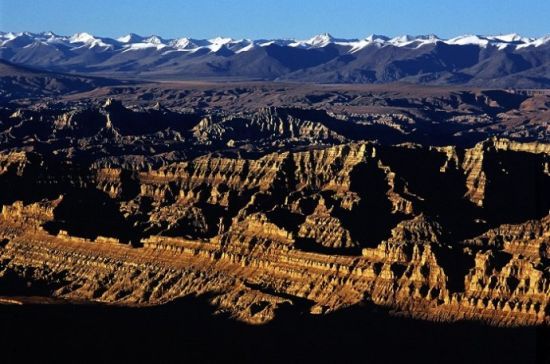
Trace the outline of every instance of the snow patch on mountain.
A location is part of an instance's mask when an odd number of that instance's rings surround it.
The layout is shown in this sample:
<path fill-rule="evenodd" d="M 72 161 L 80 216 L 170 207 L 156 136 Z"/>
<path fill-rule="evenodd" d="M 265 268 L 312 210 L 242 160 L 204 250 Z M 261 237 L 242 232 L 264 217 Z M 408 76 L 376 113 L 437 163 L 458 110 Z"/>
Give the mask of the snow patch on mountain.
<path fill-rule="evenodd" d="M 104 39 L 95 37 L 89 33 L 83 32 L 81 33 L 77 33 L 68 38 L 69 43 L 82 44 L 78 47 L 85 47 L 92 48 L 96 47 L 107 48 L 114 48 L 112 44 L 109 44 L 104 41 Z"/>
<path fill-rule="evenodd" d="M 221 52 L 222 48 L 234 53 L 243 53 L 259 47 L 279 46 L 283 47 L 287 46 L 305 49 L 315 49 L 334 45 L 345 48 L 345 52 L 352 54 L 370 46 L 383 47 L 391 46 L 398 47 L 417 48 L 435 44 L 441 42 L 450 45 L 474 45 L 484 48 L 492 46 L 501 49 L 509 48 L 518 49 L 530 47 L 540 47 L 550 42 L 550 36 L 535 38 L 524 37 L 514 33 L 509 34 L 484 36 L 480 35 L 464 35 L 448 39 L 442 39 L 434 35 L 421 35 L 417 36 L 405 35 L 391 38 L 381 35 L 372 34 L 362 39 L 338 39 L 327 33 L 318 34 L 306 40 L 284 39 L 270 39 L 256 40 L 242 39 L 236 40 L 226 37 L 217 37 L 209 40 L 188 38 L 164 39 L 155 35 L 145 37 L 132 33 L 114 39 L 102 37 L 98 37 L 86 32 L 77 33 L 71 36 L 61 36 L 51 32 L 35 33 L 23 32 L 19 33 L 7 32 L 0 32 L 0 47 L 11 47 L 20 48 L 29 46 L 33 43 L 52 46 L 63 45 L 70 49 L 91 48 L 101 51 L 115 51 L 122 52 L 149 49 L 160 51 L 164 54 L 177 51 L 192 53 L 203 50 L 209 53 Z"/>

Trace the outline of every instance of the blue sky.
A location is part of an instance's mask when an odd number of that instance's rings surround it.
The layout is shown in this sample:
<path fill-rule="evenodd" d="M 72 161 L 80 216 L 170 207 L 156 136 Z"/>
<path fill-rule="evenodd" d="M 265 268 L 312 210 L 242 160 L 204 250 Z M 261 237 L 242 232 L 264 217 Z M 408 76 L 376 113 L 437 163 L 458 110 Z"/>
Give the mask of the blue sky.
<path fill-rule="evenodd" d="M 155 0 L 0 0 L 0 31 L 51 31 L 65 35 L 83 31 L 102 36 L 116 37 L 132 32 L 143 35 L 154 34 L 169 38 L 188 36 L 198 38 L 209 38 L 220 35 L 236 38 L 306 38 L 319 33 L 328 32 L 337 37 L 364 37 L 372 33 L 392 36 L 406 34 L 426 34 L 433 33 L 445 38 L 463 34 L 502 34 L 515 32 L 527 36 L 540 36 L 550 34 L 550 0 L 315 0 L 185 0 L 181 1 Z"/>

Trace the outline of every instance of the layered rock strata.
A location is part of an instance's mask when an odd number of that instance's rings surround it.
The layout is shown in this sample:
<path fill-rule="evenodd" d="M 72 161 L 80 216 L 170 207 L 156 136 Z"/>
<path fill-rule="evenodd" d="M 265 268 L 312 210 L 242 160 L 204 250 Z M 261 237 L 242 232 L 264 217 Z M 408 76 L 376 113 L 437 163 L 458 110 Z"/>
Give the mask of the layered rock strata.
<path fill-rule="evenodd" d="M 217 308 L 249 323 L 264 323 L 274 318 L 281 307 L 306 302 L 310 313 L 320 314 L 369 301 L 403 315 L 437 321 L 480 320 L 498 326 L 545 325 L 550 322 L 550 215 L 550 183 L 548 146 L 541 143 L 520 143 L 493 137 L 470 148 L 424 146 L 412 143 L 396 145 L 360 141 L 341 143 L 337 135 L 324 134 L 328 145 L 262 153 L 254 158 L 208 152 L 198 156 L 150 163 L 150 159 L 92 159 L 57 159 L 38 149 L 7 151 L 0 155 L 0 186 L 10 193 L 1 195 L 0 236 L 0 280 L 13 290 L 5 294 L 25 293 L 130 305 L 161 304 L 182 296 L 209 294 Z M 63 128 L 78 126 L 70 117 L 59 121 Z M 287 133 L 291 129 L 278 128 L 265 131 Z M 97 141 L 89 140 L 87 145 L 93 149 Z M 117 116 L 108 117 L 115 125 Z M 297 127 L 289 116 L 287 122 Z"/>

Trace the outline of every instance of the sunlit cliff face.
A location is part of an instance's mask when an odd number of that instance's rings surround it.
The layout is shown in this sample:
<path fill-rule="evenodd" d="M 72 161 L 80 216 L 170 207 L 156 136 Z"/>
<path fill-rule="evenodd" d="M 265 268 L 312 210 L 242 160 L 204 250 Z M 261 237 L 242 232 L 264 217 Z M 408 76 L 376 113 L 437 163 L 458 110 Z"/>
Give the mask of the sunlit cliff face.
<path fill-rule="evenodd" d="M 549 145 L 541 141 L 536 127 L 526 130 L 522 141 L 503 138 L 504 133 L 519 133 L 519 127 L 500 114 L 500 127 L 486 117 L 496 114 L 471 109 L 446 121 L 420 119 L 414 112 L 352 115 L 298 108 L 268 108 L 242 113 L 179 112 L 158 106 L 134 111 L 113 99 L 99 106 L 2 109 L 0 169 L 0 204 L 0 281 L 6 282 L 6 294 L 26 294 L 129 305 L 162 304 L 183 296 L 207 294 L 216 308 L 242 321 L 259 324 L 271 321 L 282 307 L 307 304 L 307 313 L 323 314 L 356 305 L 374 304 L 411 317 L 440 321 L 471 319 L 501 326 L 548 324 L 550 288 L 548 273 L 550 224 Z M 536 96 L 522 96 L 517 106 L 525 111 Z M 440 145 L 439 134 L 456 143 Z M 429 107 L 443 108 L 444 98 Z M 490 136 L 499 129 L 500 137 Z"/>

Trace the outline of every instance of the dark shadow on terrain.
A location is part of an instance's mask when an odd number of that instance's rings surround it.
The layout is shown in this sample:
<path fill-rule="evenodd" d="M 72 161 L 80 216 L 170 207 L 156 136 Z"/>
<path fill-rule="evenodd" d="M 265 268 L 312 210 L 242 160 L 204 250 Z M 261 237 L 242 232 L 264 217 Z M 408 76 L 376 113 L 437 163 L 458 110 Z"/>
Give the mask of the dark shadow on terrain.
<path fill-rule="evenodd" d="M 365 247 L 375 247 L 383 240 L 388 238 L 391 234 L 391 229 L 404 217 L 392 213 L 392 204 L 386 194 L 389 189 L 384 172 L 373 163 L 358 164 L 350 173 L 350 179 L 351 181 L 350 190 L 355 192 L 359 195 L 361 199 L 358 205 L 351 211 L 340 209 L 335 210 L 334 215 L 339 218 L 344 228 L 348 229 L 353 240 L 359 242 L 360 246 Z"/>
<path fill-rule="evenodd" d="M 503 223 L 520 223 L 530 219 L 539 219 L 546 215 L 550 209 L 550 176 L 543 173 L 544 156 L 539 154 L 499 151 L 484 154 L 484 167 L 487 177 L 485 205 L 487 220 L 496 225 Z"/>
<path fill-rule="evenodd" d="M 114 101 L 104 109 L 109 112 L 110 119 L 113 127 L 122 135 L 139 135 L 155 133 L 169 128 L 180 132 L 185 133 L 199 122 L 201 118 L 199 114 L 194 114 L 176 113 L 160 107 L 156 110 L 151 109 L 144 112 L 133 111 L 126 108 L 119 101 Z"/>
<path fill-rule="evenodd" d="M 121 190 L 121 194 L 120 198 L 125 201 L 131 200 L 137 196 L 140 192 L 140 186 L 138 176 L 130 170 L 123 169 L 120 176 Z"/>
<path fill-rule="evenodd" d="M 322 316 L 307 315 L 298 307 L 283 305 L 274 321 L 264 326 L 251 326 L 234 321 L 223 315 L 213 315 L 213 309 L 204 298 L 185 298 L 163 306 L 147 308 L 126 308 L 97 305 L 46 305 L 0 306 L 2 363 L 19 363 L 35 359 L 42 363 L 77 362 L 81 363 L 166 362 L 213 363 L 217 362 L 262 363 L 336 363 L 357 362 L 380 363 L 548 363 L 550 359 L 550 331 L 546 328 L 525 328 L 501 329 L 470 322 L 440 324 L 392 317 L 379 309 L 358 306 Z"/>
<path fill-rule="evenodd" d="M 49 275 L 45 277 L 38 274 L 35 276 L 37 269 L 28 266 L 26 269 L 17 272 L 7 268 L 2 274 L 0 281 L 0 295 L 13 296 L 35 296 L 48 297 L 53 295 L 54 291 L 67 284 L 64 273 L 49 273 Z"/>
<path fill-rule="evenodd" d="M 522 94 L 518 93 L 514 93 L 508 92 L 504 90 L 486 90 L 481 93 L 489 99 L 484 102 L 489 103 L 491 102 L 496 103 L 496 107 L 504 109 L 518 109 L 522 102 L 526 100 L 529 96 Z M 521 58 L 520 56 L 514 55 L 519 58 Z"/>
<path fill-rule="evenodd" d="M 446 246 L 439 246 L 434 244 L 431 247 L 436 257 L 437 262 L 443 269 L 447 277 L 447 289 L 451 292 L 465 292 L 465 277 L 475 265 L 474 255 L 469 255 L 457 248 L 451 249 Z"/>
<path fill-rule="evenodd" d="M 446 173 L 441 173 L 439 168 L 445 164 L 445 156 L 441 153 L 435 153 L 423 148 L 404 150 L 399 150 L 389 147 L 380 151 L 381 159 L 385 165 L 389 165 L 392 171 L 396 173 L 396 184 L 400 183 L 397 187 L 404 188 L 402 180 L 406 181 L 406 187 L 409 192 L 420 197 L 416 199 L 411 196 L 417 209 L 432 217 L 442 225 L 444 234 L 442 237 L 442 241 L 459 241 L 467 237 L 479 235 L 486 227 L 476 223 L 475 219 L 480 218 L 484 212 L 464 197 L 467 191 L 466 186 L 466 179 L 461 170 L 454 170 L 454 166 L 450 165 Z"/>
<path fill-rule="evenodd" d="M 320 253 L 321 254 L 334 255 L 355 256 L 360 255 L 361 251 L 361 247 L 346 247 L 342 248 L 326 247 L 322 245 L 314 239 L 312 238 L 297 237 L 295 240 L 294 246 L 298 249 L 308 252 Z"/>
<path fill-rule="evenodd" d="M 550 190 L 545 186 L 550 186 L 550 177 L 543 173 L 543 155 L 529 153 L 497 151 L 488 151 L 484 153 L 483 170 L 486 176 L 485 196 L 482 207 L 477 206 L 466 198 L 466 176 L 450 164 L 444 174 L 438 169 L 445 164 L 445 156 L 441 153 L 433 153 L 424 148 L 405 150 L 379 147 L 381 160 L 395 172 L 397 177 L 406 180 L 408 191 L 423 198 L 414 201 L 415 206 L 427 215 L 432 217 L 442 225 L 444 233 L 443 241 L 454 242 L 474 237 L 491 228 L 504 224 L 516 224 L 532 219 L 539 219 L 546 215 L 550 208 Z"/>
<path fill-rule="evenodd" d="M 103 192 L 93 188 L 73 189 L 64 195 L 63 199 L 54 210 L 54 221 L 45 223 L 44 228 L 51 233 L 57 234 L 60 229 L 68 231 L 69 235 L 94 239 L 99 235 L 118 238 L 125 242 L 129 242 L 137 239 L 137 233 L 133 231 L 132 227 L 122 214 L 116 201 Z"/>
<path fill-rule="evenodd" d="M 57 198 L 63 189 L 66 189 L 69 182 L 67 176 L 73 171 L 59 163 L 49 160 L 45 162 L 45 157 L 39 155 L 31 152 L 26 154 L 26 160 L 20 164 L 16 163 L 11 164 L 0 176 L 0 205 L 5 204 L 11 204 L 17 200 L 21 200 L 26 204 L 39 201 L 44 198 L 53 199 Z M 49 174 L 59 176 L 56 183 L 52 183 Z"/>

